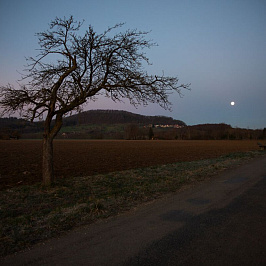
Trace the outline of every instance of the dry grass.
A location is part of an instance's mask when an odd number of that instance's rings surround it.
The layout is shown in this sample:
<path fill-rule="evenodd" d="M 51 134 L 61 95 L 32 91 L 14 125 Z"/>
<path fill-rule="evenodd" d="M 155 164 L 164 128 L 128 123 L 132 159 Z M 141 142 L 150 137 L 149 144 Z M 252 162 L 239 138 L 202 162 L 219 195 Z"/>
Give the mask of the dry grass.
<path fill-rule="evenodd" d="M 138 204 L 152 200 L 168 193 L 177 191 L 182 185 L 198 182 L 204 179 L 209 178 L 226 168 L 233 167 L 257 156 L 265 155 L 265 152 L 258 152 L 236 153 L 216 158 L 189 162 L 180 162 L 158 166 L 154 166 L 130 170 L 118 171 L 110 173 L 76 178 L 67 178 L 58 180 L 56 184 L 49 189 L 42 187 L 40 183 L 3 190 L 0 195 L 0 227 L 1 231 L 0 242 L 1 257 L 2 256 L 15 252 L 30 246 L 33 244 L 55 236 L 59 235 L 73 227 L 91 223 L 98 219 L 102 219 L 130 209 Z"/>

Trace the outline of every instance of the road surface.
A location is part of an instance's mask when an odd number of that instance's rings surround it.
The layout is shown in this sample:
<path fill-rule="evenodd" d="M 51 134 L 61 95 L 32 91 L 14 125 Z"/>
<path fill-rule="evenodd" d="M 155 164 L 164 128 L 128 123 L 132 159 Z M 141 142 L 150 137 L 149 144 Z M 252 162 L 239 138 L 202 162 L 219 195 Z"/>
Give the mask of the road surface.
<path fill-rule="evenodd" d="M 139 207 L 128 213 L 75 230 L 57 239 L 53 239 L 35 246 L 30 250 L 12 255 L 0 260 L 0 265 L 113 265 L 248 265 L 266 265 L 266 199 L 265 195 L 266 183 L 266 156 L 250 162 L 235 169 L 228 170 L 216 177 L 190 187 L 161 199 Z"/>

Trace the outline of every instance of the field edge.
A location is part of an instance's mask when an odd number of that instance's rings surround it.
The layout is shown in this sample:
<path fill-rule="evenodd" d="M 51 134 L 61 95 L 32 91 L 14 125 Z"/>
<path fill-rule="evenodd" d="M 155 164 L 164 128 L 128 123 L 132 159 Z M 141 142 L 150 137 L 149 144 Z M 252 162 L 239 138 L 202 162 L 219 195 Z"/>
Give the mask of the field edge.
<path fill-rule="evenodd" d="M 58 180 L 56 184 L 49 189 L 43 187 L 40 183 L 32 185 L 23 186 L 5 190 L 0 195 L 0 224 L 1 230 L 0 243 L 2 257 L 27 248 L 35 244 L 50 238 L 59 236 L 75 227 L 90 224 L 100 219 L 104 219 L 130 210 L 142 204 L 164 196 L 170 193 L 175 193 L 183 187 L 198 183 L 211 178 L 225 170 L 238 166 L 251 160 L 265 155 L 264 151 L 252 151 L 250 152 L 241 152 L 228 154 L 214 159 L 207 159 L 190 162 L 181 162 L 130 170 L 118 171 L 106 174 L 102 174 L 77 178 L 69 178 Z"/>

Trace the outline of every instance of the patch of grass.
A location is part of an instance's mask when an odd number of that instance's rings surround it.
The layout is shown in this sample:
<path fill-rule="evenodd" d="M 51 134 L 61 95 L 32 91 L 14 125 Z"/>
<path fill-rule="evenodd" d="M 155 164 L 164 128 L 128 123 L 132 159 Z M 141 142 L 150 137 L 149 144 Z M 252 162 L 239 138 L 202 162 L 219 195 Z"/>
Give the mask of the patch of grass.
<path fill-rule="evenodd" d="M 138 204 L 152 200 L 170 192 L 176 192 L 182 185 L 200 181 L 213 176 L 224 169 L 238 165 L 247 160 L 261 155 L 265 155 L 265 152 L 254 152 L 236 153 L 224 156 L 214 159 L 210 159 L 191 162 L 184 162 L 111 173 L 103 175 L 98 175 L 76 178 L 71 178 L 58 180 L 53 186 L 48 189 L 39 184 L 27 186 L 18 187 L 2 191 L 0 197 L 0 227 L 1 231 L 0 240 L 0 255 L 4 256 L 28 247 L 33 244 L 58 235 L 77 226 L 91 223 L 97 220 L 111 216 L 130 209 Z"/>

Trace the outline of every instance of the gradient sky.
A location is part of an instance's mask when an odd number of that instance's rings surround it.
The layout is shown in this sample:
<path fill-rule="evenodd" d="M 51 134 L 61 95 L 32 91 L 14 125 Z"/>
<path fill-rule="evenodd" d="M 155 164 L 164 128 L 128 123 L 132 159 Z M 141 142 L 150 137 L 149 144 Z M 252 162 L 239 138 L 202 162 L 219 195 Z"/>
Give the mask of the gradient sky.
<path fill-rule="evenodd" d="M 57 16 L 61 17 L 73 15 L 76 20 L 85 20 L 83 28 L 91 24 L 98 33 L 117 23 L 123 22 L 127 23 L 121 30 L 136 28 L 145 31 L 152 30 L 148 37 L 159 45 L 146 52 L 153 65 L 147 69 L 149 73 L 161 75 L 163 70 L 166 76 L 178 76 L 181 83 L 191 83 L 191 91 L 183 91 L 184 97 L 180 98 L 177 94 L 171 94 L 172 112 L 167 111 L 154 104 L 136 109 L 127 103 L 113 103 L 110 99 L 100 98 L 95 102 L 90 102 L 85 109 L 110 109 L 125 110 L 146 115 L 165 115 L 182 120 L 189 125 L 207 123 L 225 123 L 230 124 L 234 127 L 253 128 L 266 128 L 266 0 L 138 0 L 8 0 L 0 0 L 0 85 L 15 84 L 26 62 L 25 57 L 35 55 L 38 43 L 35 33 L 48 29 L 48 23 Z M 229 105 L 231 101 L 235 102 L 234 106 Z"/>

